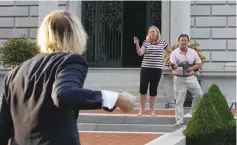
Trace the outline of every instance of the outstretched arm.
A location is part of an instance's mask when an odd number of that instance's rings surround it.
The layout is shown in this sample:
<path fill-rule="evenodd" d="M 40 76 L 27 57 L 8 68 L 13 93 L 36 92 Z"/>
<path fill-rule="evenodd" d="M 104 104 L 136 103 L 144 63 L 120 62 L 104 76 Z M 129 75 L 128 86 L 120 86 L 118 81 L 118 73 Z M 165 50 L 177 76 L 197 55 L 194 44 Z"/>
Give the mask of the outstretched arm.
<path fill-rule="evenodd" d="M 138 54 L 140 56 L 144 55 L 145 51 L 145 47 L 142 45 L 141 49 L 139 45 L 140 44 L 136 44 L 137 55 Z"/>
<path fill-rule="evenodd" d="M 87 71 L 88 70 L 86 61 L 79 55 L 75 54 L 73 54 L 62 64 L 57 73 L 53 87 L 52 96 L 55 105 L 62 108 L 69 109 L 76 109 L 83 110 L 96 109 L 107 108 L 108 110 L 115 109 L 115 104 L 117 100 L 118 96 L 118 93 L 114 92 L 106 91 L 99 91 L 87 89 L 82 88 L 84 81 L 86 77 Z"/>
<path fill-rule="evenodd" d="M 136 46 L 136 50 L 138 55 L 140 56 L 144 55 L 145 51 L 146 44 L 144 41 L 141 47 L 139 45 L 139 40 L 137 39 L 135 39 L 134 42 Z"/>

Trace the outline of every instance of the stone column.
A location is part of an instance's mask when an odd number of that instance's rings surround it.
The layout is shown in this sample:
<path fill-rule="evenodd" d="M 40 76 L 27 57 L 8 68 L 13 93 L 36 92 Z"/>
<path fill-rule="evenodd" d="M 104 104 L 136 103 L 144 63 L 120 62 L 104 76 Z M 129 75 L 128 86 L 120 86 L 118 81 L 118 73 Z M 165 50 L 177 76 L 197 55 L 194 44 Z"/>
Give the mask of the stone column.
<path fill-rule="evenodd" d="M 170 40 L 171 44 L 176 44 L 178 40 L 177 40 L 179 35 L 183 33 L 184 33 L 190 36 L 190 6 L 190 1 L 171 1 L 170 14 Z"/>
<path fill-rule="evenodd" d="M 81 19 L 82 11 L 82 1 L 69 1 L 69 5 L 68 9 L 69 11 L 77 16 L 78 16 L 79 19 Z"/>
<path fill-rule="evenodd" d="M 164 40 L 170 44 L 170 20 L 169 16 L 170 18 L 170 1 L 162 1 L 162 10 L 161 15 L 162 13 L 161 33 L 161 39 Z"/>
<path fill-rule="evenodd" d="M 178 43 L 178 36 L 183 33 L 184 33 L 190 36 L 190 12 L 190 1 L 170 1 L 169 11 L 170 15 L 170 16 L 166 18 L 169 19 L 169 34 L 170 32 L 169 39 L 170 45 L 173 45 Z M 163 71 L 164 81 L 164 96 L 168 98 L 170 100 L 167 102 L 172 103 L 170 107 L 174 107 L 174 101 L 173 82 L 173 77 L 172 73 L 167 70 L 165 70 Z M 165 26 L 166 28 L 168 27 L 166 26 Z"/>
<path fill-rule="evenodd" d="M 54 10 L 58 9 L 58 1 L 56 0 L 52 1 L 48 2 L 50 1 L 39 1 L 39 16 L 38 21 L 39 27 L 42 21 L 46 15 Z"/>

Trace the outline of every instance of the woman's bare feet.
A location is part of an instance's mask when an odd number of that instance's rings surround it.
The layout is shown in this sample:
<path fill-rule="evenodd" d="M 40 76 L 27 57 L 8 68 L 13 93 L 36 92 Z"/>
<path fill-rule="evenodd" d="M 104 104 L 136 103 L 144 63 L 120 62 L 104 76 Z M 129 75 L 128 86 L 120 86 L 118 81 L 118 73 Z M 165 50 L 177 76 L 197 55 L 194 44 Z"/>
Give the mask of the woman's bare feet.
<path fill-rule="evenodd" d="M 153 109 L 150 114 L 152 116 L 156 116 L 155 111 Z"/>
<path fill-rule="evenodd" d="M 140 110 L 138 114 L 138 116 L 142 116 L 144 112 L 145 111 Z"/>

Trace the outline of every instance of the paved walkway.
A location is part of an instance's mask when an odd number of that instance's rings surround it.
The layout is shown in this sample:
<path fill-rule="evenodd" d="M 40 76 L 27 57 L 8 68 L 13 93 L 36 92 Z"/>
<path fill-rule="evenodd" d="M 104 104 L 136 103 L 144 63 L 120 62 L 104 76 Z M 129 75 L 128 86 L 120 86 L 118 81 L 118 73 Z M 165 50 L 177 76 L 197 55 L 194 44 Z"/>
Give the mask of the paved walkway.
<path fill-rule="evenodd" d="M 147 134 L 129 133 L 92 133 L 80 132 L 80 136 L 81 144 L 84 145 L 143 145 L 153 140 L 162 135 L 163 134 Z"/>

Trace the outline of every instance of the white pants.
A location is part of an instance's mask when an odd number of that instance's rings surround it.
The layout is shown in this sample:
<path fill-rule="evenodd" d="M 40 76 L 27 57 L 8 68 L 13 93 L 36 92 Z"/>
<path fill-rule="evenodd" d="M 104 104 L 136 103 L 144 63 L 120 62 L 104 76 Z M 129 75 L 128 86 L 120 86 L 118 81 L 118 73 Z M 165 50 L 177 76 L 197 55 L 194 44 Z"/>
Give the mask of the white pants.
<path fill-rule="evenodd" d="M 183 123 L 183 119 L 184 113 L 183 105 L 185 101 L 187 92 L 187 89 L 192 94 L 193 98 L 192 107 L 191 112 L 193 112 L 196 104 L 203 94 L 201 87 L 195 75 L 191 75 L 193 76 L 186 77 L 182 77 L 174 76 L 173 80 L 174 86 L 174 93 L 176 101 L 176 105 L 175 109 L 176 113 L 176 123 Z"/>

